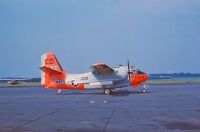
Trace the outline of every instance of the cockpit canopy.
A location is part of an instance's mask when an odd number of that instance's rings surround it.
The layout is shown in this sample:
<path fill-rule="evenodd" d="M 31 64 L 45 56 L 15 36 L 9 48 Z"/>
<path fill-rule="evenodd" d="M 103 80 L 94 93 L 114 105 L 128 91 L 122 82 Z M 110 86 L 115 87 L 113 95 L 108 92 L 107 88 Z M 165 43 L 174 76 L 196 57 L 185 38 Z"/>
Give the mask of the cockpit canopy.
<path fill-rule="evenodd" d="M 133 74 L 146 74 L 144 72 L 138 69 L 133 69 L 131 68 L 132 75 Z"/>

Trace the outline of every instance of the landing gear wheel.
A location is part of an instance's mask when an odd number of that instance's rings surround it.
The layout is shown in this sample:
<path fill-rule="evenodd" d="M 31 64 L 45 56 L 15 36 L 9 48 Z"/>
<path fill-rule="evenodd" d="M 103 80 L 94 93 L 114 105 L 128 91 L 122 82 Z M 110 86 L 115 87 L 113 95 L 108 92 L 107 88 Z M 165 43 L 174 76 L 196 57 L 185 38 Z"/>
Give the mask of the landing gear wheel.
<path fill-rule="evenodd" d="M 142 93 L 146 93 L 146 89 L 144 89 L 143 88 Z"/>
<path fill-rule="evenodd" d="M 106 89 L 105 88 L 104 93 L 108 95 L 109 94 L 113 91 L 110 89 Z"/>

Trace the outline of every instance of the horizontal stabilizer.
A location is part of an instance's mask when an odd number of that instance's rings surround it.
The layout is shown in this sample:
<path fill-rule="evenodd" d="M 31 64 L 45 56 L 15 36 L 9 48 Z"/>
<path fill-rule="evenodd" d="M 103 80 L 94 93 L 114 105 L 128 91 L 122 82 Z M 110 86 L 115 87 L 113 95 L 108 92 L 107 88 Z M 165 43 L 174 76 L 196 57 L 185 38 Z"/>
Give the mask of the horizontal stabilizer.
<path fill-rule="evenodd" d="M 62 72 L 55 70 L 52 69 L 48 67 L 44 66 L 43 66 L 39 68 L 41 69 L 41 70 L 47 74 L 52 75 L 62 74 Z"/>

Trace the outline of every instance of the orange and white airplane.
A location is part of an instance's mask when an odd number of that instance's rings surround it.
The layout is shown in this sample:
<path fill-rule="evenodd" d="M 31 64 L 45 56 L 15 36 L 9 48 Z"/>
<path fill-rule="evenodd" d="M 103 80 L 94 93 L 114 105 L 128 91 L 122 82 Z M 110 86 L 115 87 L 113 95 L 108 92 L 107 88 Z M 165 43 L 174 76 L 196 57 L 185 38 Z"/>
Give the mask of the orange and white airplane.
<path fill-rule="evenodd" d="M 116 67 L 111 68 L 105 64 L 95 64 L 91 66 L 91 72 L 80 74 L 71 74 L 64 70 L 63 70 L 54 53 L 50 52 L 46 53 L 41 56 L 41 65 L 40 69 L 42 70 L 41 75 L 41 84 L 46 88 L 57 89 L 59 94 L 63 89 L 70 90 L 83 90 L 88 89 L 86 90 L 97 89 L 103 89 L 105 94 L 110 94 L 115 88 L 119 88 L 131 86 L 134 88 L 138 88 L 139 84 L 144 84 L 144 88 L 142 90 L 143 94 L 146 90 L 145 82 L 148 78 L 148 74 L 145 73 L 139 70 L 138 70 L 131 66 L 129 66 L 129 60 L 128 62 L 128 66 L 124 66 L 120 65 Z"/>

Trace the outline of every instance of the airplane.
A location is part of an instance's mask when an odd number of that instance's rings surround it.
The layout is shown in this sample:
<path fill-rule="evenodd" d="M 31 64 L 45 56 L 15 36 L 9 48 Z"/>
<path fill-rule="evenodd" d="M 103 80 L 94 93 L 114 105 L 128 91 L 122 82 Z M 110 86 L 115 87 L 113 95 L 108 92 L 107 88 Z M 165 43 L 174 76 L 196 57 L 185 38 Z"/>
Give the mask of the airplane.
<path fill-rule="evenodd" d="M 3 78 L 1 79 L 0 80 L 1 81 L 7 81 L 7 83 L 11 85 L 15 85 L 20 84 L 25 82 L 23 81 L 31 80 L 27 78 Z"/>
<path fill-rule="evenodd" d="M 105 64 L 101 63 L 95 64 L 90 67 L 91 68 L 91 72 L 84 73 L 80 74 L 71 74 L 62 68 L 54 53 L 52 52 L 46 52 L 48 53 L 44 53 L 41 57 L 41 68 L 40 66 L 41 73 L 41 85 L 45 87 L 46 88 L 53 89 L 57 89 L 59 94 L 60 92 L 61 94 L 61 90 L 86 90 L 99 89 L 103 89 L 105 94 L 110 94 L 114 89 L 119 88 L 132 86 L 134 88 L 138 88 L 140 84 L 144 84 L 144 88 L 142 89 L 142 93 L 146 93 L 146 87 L 145 83 L 148 78 L 148 74 L 136 69 L 132 66 L 129 65 L 129 60 L 128 62 L 128 66 L 124 66 L 120 65 L 112 68 Z"/>

